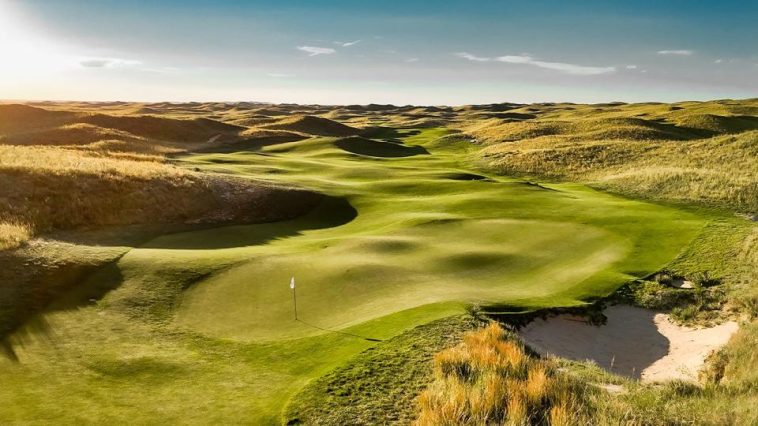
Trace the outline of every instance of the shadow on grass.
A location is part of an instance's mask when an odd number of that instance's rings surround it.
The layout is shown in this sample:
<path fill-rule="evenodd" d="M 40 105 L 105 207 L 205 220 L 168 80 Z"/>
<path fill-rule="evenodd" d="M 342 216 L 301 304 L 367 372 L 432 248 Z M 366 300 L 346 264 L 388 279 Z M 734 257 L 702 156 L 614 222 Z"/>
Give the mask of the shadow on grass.
<path fill-rule="evenodd" d="M 400 139 L 405 137 L 418 135 L 422 132 L 417 129 L 401 129 L 389 127 L 376 126 L 365 130 L 359 135 L 366 138 L 387 140 L 393 142 L 400 142 Z"/>
<path fill-rule="evenodd" d="M 367 341 L 378 342 L 382 342 L 382 339 L 373 338 L 347 332 L 339 330 L 335 330 L 327 328 L 321 327 L 317 325 L 309 323 L 300 319 L 296 319 L 295 321 L 299 322 L 307 326 L 320 330 L 344 335 L 358 338 L 363 339 Z"/>
<path fill-rule="evenodd" d="M 199 149 L 192 151 L 196 153 L 230 153 L 242 151 L 257 151 L 265 147 L 275 145 L 299 141 L 310 138 L 306 135 L 302 135 L 292 134 L 293 135 L 274 136 L 255 138 L 251 138 Z M 186 155 L 186 153 L 178 154 L 179 155 Z"/>
<path fill-rule="evenodd" d="M 325 196 L 322 200 L 313 210 L 302 216 L 290 220 L 247 225 L 227 226 L 213 228 L 195 232 L 186 232 L 162 236 L 146 243 L 139 248 L 151 249 L 200 250 L 220 249 L 261 245 L 274 240 L 299 235 L 302 231 L 322 229 L 336 227 L 349 223 L 357 217 L 358 212 L 345 198 Z"/>
<path fill-rule="evenodd" d="M 357 218 L 358 211 L 344 198 L 324 196 L 319 204 L 308 213 L 295 219 L 261 224 L 230 226 L 209 229 L 207 225 L 198 226 L 201 231 L 189 232 L 186 226 L 177 228 L 169 226 L 163 228 L 182 232 L 144 241 L 159 234 L 158 228 L 152 228 L 136 238 L 131 233 L 128 239 L 114 230 L 102 234 L 84 233 L 77 238 L 76 233 L 61 234 L 62 240 L 75 243 L 71 245 L 57 241 L 43 241 L 33 248 L 0 253 L 0 355 L 12 360 L 18 360 L 13 345 L 23 344 L 26 335 L 33 334 L 40 337 L 50 337 L 50 331 L 43 319 L 46 312 L 75 309 L 95 303 L 123 284 L 124 278 L 117 262 L 134 246 L 148 248 L 185 250 L 230 248 L 264 244 L 273 240 L 297 235 L 303 231 L 341 226 Z M 93 250 L 105 250 L 106 248 L 114 250 L 113 255 L 101 256 L 98 261 L 92 256 Z M 182 290 L 190 286 L 201 277 L 185 284 Z"/>
<path fill-rule="evenodd" d="M 351 153 L 370 157 L 391 158 L 408 157 L 418 155 L 426 155 L 430 153 L 424 147 L 416 145 L 408 146 L 392 141 L 382 141 L 358 137 L 350 137 L 336 140 L 334 145 L 343 150 Z"/>

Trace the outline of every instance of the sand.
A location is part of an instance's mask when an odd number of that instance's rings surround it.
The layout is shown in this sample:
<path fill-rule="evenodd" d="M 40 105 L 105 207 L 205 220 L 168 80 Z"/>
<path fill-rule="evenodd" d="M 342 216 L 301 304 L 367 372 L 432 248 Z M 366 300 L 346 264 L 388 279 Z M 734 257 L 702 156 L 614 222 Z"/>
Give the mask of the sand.
<path fill-rule="evenodd" d="M 696 329 L 680 326 L 671 322 L 668 315 L 645 309 L 623 305 L 614 305 L 603 312 L 608 318 L 607 324 L 599 327 L 587 324 L 584 320 L 575 316 L 563 315 L 552 317 L 546 320 L 538 319 L 524 327 L 520 333 L 527 344 L 543 355 L 553 355 L 576 360 L 591 360 L 609 371 L 648 382 L 658 382 L 678 379 L 697 382 L 697 373 L 701 369 L 708 354 L 724 345 L 737 330 L 739 326 L 734 322 L 726 322 L 714 327 Z"/>

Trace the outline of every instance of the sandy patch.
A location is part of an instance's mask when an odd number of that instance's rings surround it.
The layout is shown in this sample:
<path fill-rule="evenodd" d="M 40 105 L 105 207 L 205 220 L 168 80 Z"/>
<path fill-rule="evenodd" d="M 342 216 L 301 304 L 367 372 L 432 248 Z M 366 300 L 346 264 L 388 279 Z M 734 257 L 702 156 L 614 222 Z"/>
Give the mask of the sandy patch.
<path fill-rule="evenodd" d="M 693 289 L 695 284 L 690 281 L 682 279 L 674 279 L 671 284 L 673 287 L 683 289 Z"/>
<path fill-rule="evenodd" d="M 668 315 L 645 309 L 623 305 L 608 307 L 604 313 L 608 318 L 607 324 L 599 327 L 590 325 L 578 317 L 565 315 L 536 320 L 524 327 L 520 333 L 527 344 L 543 355 L 549 354 L 576 360 L 592 360 L 609 371 L 648 382 L 654 382 L 678 379 L 694 381 L 708 354 L 724 345 L 738 328 L 736 322 L 727 322 L 711 328 L 694 329 L 677 325 L 671 322 Z"/>

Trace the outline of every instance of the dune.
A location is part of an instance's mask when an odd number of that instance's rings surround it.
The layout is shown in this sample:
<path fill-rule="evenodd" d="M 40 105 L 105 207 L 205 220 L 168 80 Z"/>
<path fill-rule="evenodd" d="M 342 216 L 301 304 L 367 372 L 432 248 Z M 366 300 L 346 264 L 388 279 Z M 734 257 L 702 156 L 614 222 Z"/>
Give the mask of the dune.
<path fill-rule="evenodd" d="M 105 128 L 125 131 L 137 136 L 164 141 L 191 143 L 204 142 L 219 134 L 234 134 L 244 129 L 242 127 L 204 118 L 192 119 L 188 120 L 149 116 L 115 116 L 100 114 L 94 114 L 80 118 L 78 122 L 90 124 Z"/>
<path fill-rule="evenodd" d="M 219 144 L 213 144 L 201 150 L 211 152 L 228 152 L 248 150 L 257 150 L 263 147 L 267 146 L 293 142 L 309 138 L 310 136 L 300 133 L 281 130 L 252 128 L 240 133 L 240 138 L 230 141 L 223 141 Z"/>
<path fill-rule="evenodd" d="M 266 107 L 265 108 L 261 108 L 253 111 L 257 114 L 267 116 L 283 116 L 288 115 L 291 113 L 289 112 L 281 109 Z"/>
<path fill-rule="evenodd" d="M 691 114 L 684 116 L 677 120 L 677 125 L 712 132 L 719 134 L 736 133 L 758 129 L 758 118 L 751 116 L 724 116 L 712 114 Z"/>
<path fill-rule="evenodd" d="M 133 114 L 140 115 L 163 114 L 161 113 L 163 112 L 158 109 L 153 108 L 145 106 L 145 107 L 136 108 L 136 109 L 132 111 Z"/>
<path fill-rule="evenodd" d="M 276 118 L 271 117 L 263 115 L 254 115 L 250 116 L 242 116 L 229 120 L 225 120 L 230 124 L 246 127 L 253 127 L 272 123 L 276 121 Z"/>
<path fill-rule="evenodd" d="M 526 343 L 542 355 L 552 355 L 577 360 L 591 360 L 601 367 L 618 374 L 648 382 L 659 382 L 673 380 L 697 381 L 698 372 L 703 366 L 707 356 L 727 343 L 739 326 L 734 322 L 726 322 L 713 327 L 695 329 L 674 324 L 667 314 L 625 305 L 615 305 L 604 311 L 608 323 L 601 326 L 590 325 L 584 318 L 568 315 L 561 315 L 545 319 L 537 319 L 520 330 L 521 335 Z"/>
<path fill-rule="evenodd" d="M 319 117 L 308 115 L 303 115 L 284 119 L 276 123 L 264 126 L 264 128 L 286 130 L 320 136 L 332 136 L 341 137 L 359 134 L 360 130 L 326 118 Z"/>
<path fill-rule="evenodd" d="M 21 131 L 34 130 L 63 124 L 68 119 L 73 118 L 75 114 L 68 112 L 54 111 L 41 108 L 18 104 L 0 104 L 0 133 L 8 133 Z"/>
<path fill-rule="evenodd" d="M 284 130 L 271 129 L 261 128 L 250 128 L 240 133 L 240 136 L 247 138 L 253 138 L 258 139 L 258 138 L 281 137 L 297 137 L 302 140 L 305 136 L 300 133 Z"/>
<path fill-rule="evenodd" d="M 111 129 L 103 128 L 89 124 L 80 123 L 68 125 L 37 131 L 21 133 L 8 136 L 4 139 L 3 143 L 11 145 L 64 145 L 68 146 L 77 145 L 88 145 L 96 142 L 108 140 L 118 140 L 126 142 L 145 142 L 144 139 L 135 136 L 127 132 Z"/>
<path fill-rule="evenodd" d="M 407 157 L 422 154 L 428 154 L 427 150 L 420 146 L 407 146 L 400 143 L 373 140 L 355 136 L 357 137 L 350 137 L 337 140 L 334 144 L 340 148 L 351 153 L 365 156 L 385 158 L 400 157 Z"/>

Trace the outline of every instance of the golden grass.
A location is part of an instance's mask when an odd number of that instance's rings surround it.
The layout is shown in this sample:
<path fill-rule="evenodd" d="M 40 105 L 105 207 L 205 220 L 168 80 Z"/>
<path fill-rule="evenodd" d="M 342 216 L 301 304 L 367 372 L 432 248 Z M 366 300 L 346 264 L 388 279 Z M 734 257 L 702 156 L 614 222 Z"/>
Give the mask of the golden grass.
<path fill-rule="evenodd" d="M 486 327 L 465 335 L 462 343 L 437 354 L 434 360 L 435 380 L 418 397 L 419 413 L 414 424 L 419 426 L 444 425 L 482 425 L 489 424 L 522 425 L 540 424 L 563 425 L 586 423 L 586 417 L 575 402 L 579 393 L 569 381 L 556 373 L 554 365 L 550 361 L 535 359 L 526 353 L 523 346 L 505 332 L 499 324 L 492 322 Z"/>
<path fill-rule="evenodd" d="M 554 137 L 537 138 L 518 142 L 496 144 L 485 148 L 482 152 L 488 159 L 489 165 L 507 174 L 528 175 L 592 182 L 601 187 L 638 197 L 694 203 L 731 208 L 750 213 L 758 211 L 758 155 L 758 131 L 750 131 L 736 135 L 729 135 L 693 141 L 652 141 L 610 140 L 581 142 Z"/>
<path fill-rule="evenodd" d="M 585 182 L 606 189 L 637 197 L 720 207 L 755 214 L 758 210 L 758 130 L 758 99 L 701 102 L 585 105 L 571 104 L 545 104 L 492 106 L 472 112 L 462 113 L 459 128 L 485 146 L 481 153 L 489 165 L 499 172 L 510 175 L 523 175 Z"/>
<path fill-rule="evenodd" d="M 38 232 L 79 227 L 152 222 L 157 223 L 200 216 L 216 205 L 215 199 L 207 184 L 199 177 L 185 170 L 161 163 L 159 157 L 126 153 L 114 154 L 76 150 L 45 146 L 0 146 L 0 178 L 5 183 L 0 189 L 0 218 L 5 218 L 0 227 L 0 250 L 18 246 Z"/>
<path fill-rule="evenodd" d="M 94 125 L 82 123 L 65 124 L 59 127 L 47 128 L 40 130 L 15 134 L 6 137 L 5 143 L 16 145 L 84 145 L 93 143 L 98 141 L 112 139 L 125 140 L 140 139 L 124 131 L 102 128 Z M 142 143 L 147 142 L 143 138 Z"/>
<path fill-rule="evenodd" d="M 0 250 L 11 249 L 17 247 L 29 239 L 33 233 L 31 227 L 25 224 L 13 222 L 0 222 Z"/>
<path fill-rule="evenodd" d="M 114 154 L 71 150 L 54 147 L 0 145 L 0 172 L 26 171 L 41 172 L 57 175 L 65 175 L 74 173 L 113 177 L 117 176 L 139 178 L 165 178 L 174 180 L 187 178 L 191 174 L 185 170 L 163 164 L 161 157 L 136 154 Z"/>

